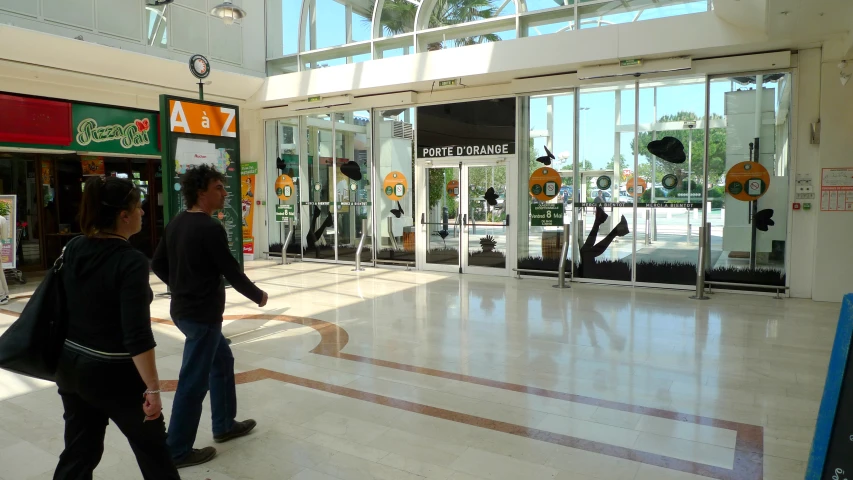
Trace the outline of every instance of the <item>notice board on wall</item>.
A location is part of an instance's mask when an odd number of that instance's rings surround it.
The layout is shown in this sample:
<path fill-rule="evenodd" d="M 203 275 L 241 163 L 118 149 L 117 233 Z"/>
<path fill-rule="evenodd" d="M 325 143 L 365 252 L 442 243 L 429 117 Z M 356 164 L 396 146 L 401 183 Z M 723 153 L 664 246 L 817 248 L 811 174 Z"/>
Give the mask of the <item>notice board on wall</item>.
<path fill-rule="evenodd" d="M 840 211 L 853 212 L 853 168 L 823 168 L 821 178 L 821 200 L 820 198 L 821 211 Z"/>

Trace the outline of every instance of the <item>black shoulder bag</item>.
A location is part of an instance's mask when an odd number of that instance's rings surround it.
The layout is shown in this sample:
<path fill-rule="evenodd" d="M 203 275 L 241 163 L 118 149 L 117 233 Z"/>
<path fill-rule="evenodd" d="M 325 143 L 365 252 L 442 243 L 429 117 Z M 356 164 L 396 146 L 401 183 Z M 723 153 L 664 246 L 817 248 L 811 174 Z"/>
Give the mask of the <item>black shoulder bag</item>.
<path fill-rule="evenodd" d="M 65 292 L 62 277 L 65 249 L 76 240 L 72 239 L 66 246 L 52 268 L 48 270 L 46 276 L 26 305 L 20 316 L 0 337 L 0 368 L 19 374 L 45 380 L 54 381 L 61 352 L 66 338 L 68 323 Z"/>

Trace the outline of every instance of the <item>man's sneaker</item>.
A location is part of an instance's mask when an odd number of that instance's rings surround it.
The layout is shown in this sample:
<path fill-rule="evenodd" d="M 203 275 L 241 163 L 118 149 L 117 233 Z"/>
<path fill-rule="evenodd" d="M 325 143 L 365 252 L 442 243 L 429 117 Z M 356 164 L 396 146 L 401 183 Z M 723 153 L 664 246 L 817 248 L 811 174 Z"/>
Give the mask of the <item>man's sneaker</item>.
<path fill-rule="evenodd" d="M 205 447 L 201 449 L 192 449 L 189 454 L 188 454 L 181 459 L 175 461 L 176 468 L 183 468 L 202 464 L 211 461 L 216 455 L 216 449 L 213 447 Z"/>
<path fill-rule="evenodd" d="M 236 422 L 230 431 L 221 435 L 214 435 L 214 441 L 217 443 L 222 443 L 246 435 L 252 431 L 257 424 L 255 420 L 251 419 L 248 419 L 240 422 Z"/>
<path fill-rule="evenodd" d="M 9 299 L 10 300 L 8 296 L 3 296 L 5 297 L 0 298 L 0 305 L 6 305 L 9 303 Z"/>

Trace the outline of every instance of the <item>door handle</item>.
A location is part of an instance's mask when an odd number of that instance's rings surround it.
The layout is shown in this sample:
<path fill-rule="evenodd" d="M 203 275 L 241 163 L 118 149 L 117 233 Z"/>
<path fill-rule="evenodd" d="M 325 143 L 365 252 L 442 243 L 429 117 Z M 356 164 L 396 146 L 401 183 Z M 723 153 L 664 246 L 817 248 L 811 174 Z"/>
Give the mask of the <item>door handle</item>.
<path fill-rule="evenodd" d="M 463 225 L 467 226 L 467 214 L 464 214 L 463 217 L 463 222 L 462 220 Z"/>

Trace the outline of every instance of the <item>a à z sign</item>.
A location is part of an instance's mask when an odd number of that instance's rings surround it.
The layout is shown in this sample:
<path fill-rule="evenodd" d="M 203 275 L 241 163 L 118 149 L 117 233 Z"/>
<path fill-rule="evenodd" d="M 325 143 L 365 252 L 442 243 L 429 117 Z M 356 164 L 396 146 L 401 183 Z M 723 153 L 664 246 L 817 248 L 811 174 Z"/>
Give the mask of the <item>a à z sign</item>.
<path fill-rule="evenodd" d="M 225 137 L 236 137 L 236 109 L 207 104 L 202 104 L 176 100 L 169 100 L 170 128 L 172 132 Z"/>

